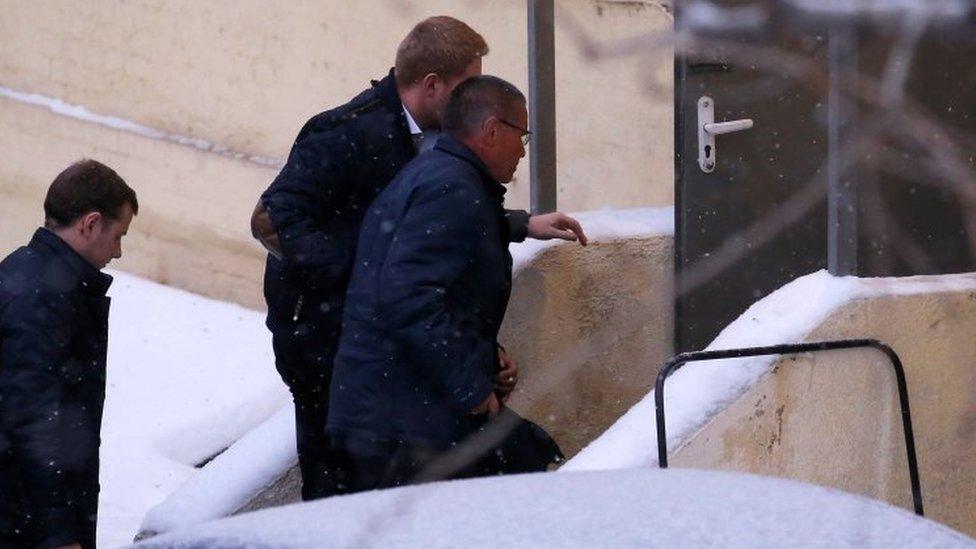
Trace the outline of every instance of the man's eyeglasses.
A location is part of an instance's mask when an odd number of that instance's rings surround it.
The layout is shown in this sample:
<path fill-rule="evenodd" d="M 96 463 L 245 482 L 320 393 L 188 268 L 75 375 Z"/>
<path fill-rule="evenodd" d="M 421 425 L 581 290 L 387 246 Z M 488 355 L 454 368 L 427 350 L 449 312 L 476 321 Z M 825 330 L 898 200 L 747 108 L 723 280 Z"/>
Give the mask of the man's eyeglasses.
<path fill-rule="evenodd" d="M 501 118 L 498 118 L 498 121 L 508 126 L 521 132 L 521 139 L 523 146 L 527 146 L 531 139 L 532 132 L 526 129 L 511 123 Z"/>

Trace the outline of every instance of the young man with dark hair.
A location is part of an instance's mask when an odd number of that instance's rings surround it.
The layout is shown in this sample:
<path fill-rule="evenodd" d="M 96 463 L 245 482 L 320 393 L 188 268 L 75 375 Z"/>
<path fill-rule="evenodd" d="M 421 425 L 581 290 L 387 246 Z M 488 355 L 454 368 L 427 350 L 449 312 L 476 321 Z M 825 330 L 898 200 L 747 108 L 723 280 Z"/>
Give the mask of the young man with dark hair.
<path fill-rule="evenodd" d="M 267 324 L 272 333 L 277 369 L 291 391 L 296 409 L 297 446 L 305 500 L 333 494 L 335 484 L 329 473 L 327 440 L 324 434 L 333 359 L 338 345 L 346 286 L 350 276 L 360 225 L 370 203 L 404 165 L 417 155 L 422 130 L 437 129 L 451 90 L 466 78 L 482 73 L 481 58 L 489 52 L 484 39 L 466 24 L 449 16 L 435 16 L 419 22 L 398 47 L 394 71 L 346 104 L 312 117 L 300 131 L 284 168 L 262 196 L 251 219 L 252 232 L 268 250 L 264 290 L 268 308 Z M 578 222 L 558 212 L 530 217 L 525 211 L 508 211 L 504 236 L 509 241 L 557 238 L 586 241 Z M 513 386 L 518 374 L 515 363 L 501 352 L 499 360 L 508 365 L 501 377 Z"/>
<path fill-rule="evenodd" d="M 498 383 L 497 335 L 510 297 L 512 269 L 503 184 L 511 181 L 530 135 L 524 96 L 512 84 L 491 75 L 468 78 L 454 90 L 443 118 L 444 133 L 433 149 L 409 163 L 371 205 L 364 220 L 347 297 L 342 335 L 333 376 L 327 428 L 349 492 L 388 487 L 426 480 L 542 470 L 559 455 L 550 438 L 550 452 L 534 462 L 518 454 L 536 449 L 489 444 L 449 470 L 430 471 L 447 453 L 469 447 L 468 440 L 489 428 L 489 421 L 501 411 L 507 388 Z M 522 469 L 492 462 L 501 447 L 512 451 L 507 460 L 529 464 Z M 497 438 L 501 440 L 510 436 L 504 431 Z"/>
<path fill-rule="evenodd" d="M 63 171 L 51 185 L 44 202 L 45 226 L 37 230 L 27 246 L 19 248 L 0 263 L 0 548 L 69 547 L 94 548 L 99 487 L 98 480 L 100 431 L 104 398 L 109 298 L 105 296 L 112 279 L 101 271 L 112 259 L 121 257 L 121 241 L 138 209 L 136 194 L 115 171 L 94 160 L 82 160 Z"/>

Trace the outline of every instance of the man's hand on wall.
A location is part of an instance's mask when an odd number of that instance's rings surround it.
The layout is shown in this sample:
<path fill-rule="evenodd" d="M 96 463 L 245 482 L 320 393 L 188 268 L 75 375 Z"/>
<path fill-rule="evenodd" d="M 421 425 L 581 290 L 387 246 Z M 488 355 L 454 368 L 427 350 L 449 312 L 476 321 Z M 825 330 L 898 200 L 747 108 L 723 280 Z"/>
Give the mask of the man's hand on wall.
<path fill-rule="evenodd" d="M 506 402 L 515 388 L 518 382 L 518 367 L 515 361 L 499 346 L 498 350 L 499 366 L 499 370 L 494 379 L 495 392 L 498 396 L 502 403 Z"/>
<path fill-rule="evenodd" d="M 577 220 L 560 212 L 533 215 L 528 218 L 528 237 L 540 240 L 547 240 L 556 238 L 571 241 L 578 241 L 584 247 L 587 243 L 587 238 Z"/>

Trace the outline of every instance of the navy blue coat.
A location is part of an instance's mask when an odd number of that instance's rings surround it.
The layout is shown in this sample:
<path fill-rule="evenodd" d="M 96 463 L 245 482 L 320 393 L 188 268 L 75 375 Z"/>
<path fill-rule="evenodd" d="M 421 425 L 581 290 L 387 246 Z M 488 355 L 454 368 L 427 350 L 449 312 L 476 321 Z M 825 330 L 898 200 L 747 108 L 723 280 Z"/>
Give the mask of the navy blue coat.
<path fill-rule="evenodd" d="M 334 348 L 341 323 L 344 298 L 352 267 L 360 226 L 368 206 L 393 178 L 416 154 L 392 72 L 346 104 L 315 116 L 306 123 L 296 139 L 286 165 L 261 198 L 281 242 L 284 261 L 268 256 L 265 275 L 265 295 L 268 306 L 267 324 L 273 333 L 308 334 L 325 353 Z M 319 361 L 323 369 L 313 372 L 280 372 L 290 385 L 313 386 L 327 380 L 331 356 Z M 520 241 L 525 239 L 528 214 L 522 211 L 512 211 L 506 229 L 509 241 Z"/>
<path fill-rule="evenodd" d="M 17 250 L 0 263 L 0 504 L 0 541 L 11 526 L 25 530 L 20 542 L 48 546 L 79 542 L 93 548 L 98 494 L 98 454 L 104 397 L 109 299 L 105 294 L 112 280 L 88 263 L 55 234 L 41 227 L 28 245 Z"/>
<path fill-rule="evenodd" d="M 505 188 L 493 180 L 484 164 L 461 141 L 442 135 L 434 149 L 419 156 L 405 168 L 371 206 L 362 227 L 355 266 L 348 293 L 340 346 L 334 367 L 327 430 L 338 438 L 361 437 L 367 440 L 406 440 L 443 447 L 468 435 L 485 421 L 468 413 L 492 393 L 492 378 L 498 367 L 496 339 L 510 295 L 511 271 L 506 215 L 502 203 Z"/>

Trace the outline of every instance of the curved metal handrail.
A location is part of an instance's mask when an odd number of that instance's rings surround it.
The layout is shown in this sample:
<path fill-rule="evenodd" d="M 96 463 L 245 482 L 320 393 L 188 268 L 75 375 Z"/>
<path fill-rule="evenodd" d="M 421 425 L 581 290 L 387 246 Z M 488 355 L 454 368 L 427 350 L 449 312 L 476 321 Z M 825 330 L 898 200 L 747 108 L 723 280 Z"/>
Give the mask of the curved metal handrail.
<path fill-rule="evenodd" d="M 667 443 L 664 404 L 664 387 L 666 378 L 686 363 L 716 359 L 771 355 L 789 354 L 869 347 L 877 349 L 886 355 L 895 373 L 899 395 L 913 501 L 915 513 L 924 517 L 921 489 L 918 470 L 906 380 L 903 367 L 899 357 L 889 346 L 875 339 L 840 340 L 777 345 L 736 349 L 688 352 L 676 355 L 663 365 L 658 374 L 655 384 L 655 400 L 657 431 L 658 461 L 661 468 L 668 468 Z"/>

